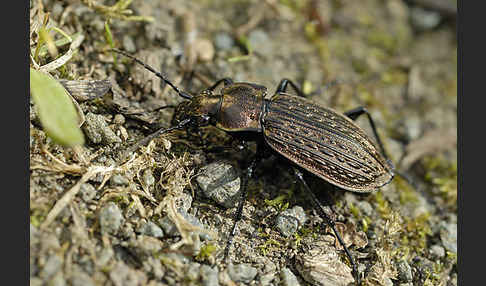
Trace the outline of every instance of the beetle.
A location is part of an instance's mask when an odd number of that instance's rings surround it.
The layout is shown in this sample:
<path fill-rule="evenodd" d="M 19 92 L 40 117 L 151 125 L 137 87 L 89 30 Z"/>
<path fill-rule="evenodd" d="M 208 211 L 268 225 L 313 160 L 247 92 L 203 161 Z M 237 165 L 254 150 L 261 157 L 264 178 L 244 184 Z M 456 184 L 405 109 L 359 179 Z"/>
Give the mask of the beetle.
<path fill-rule="evenodd" d="M 268 99 L 266 87 L 255 83 L 235 82 L 229 78 L 224 78 L 215 82 L 212 86 L 196 95 L 192 95 L 179 89 L 160 73 L 128 53 L 114 48 L 113 51 L 127 56 L 158 76 L 185 100 L 176 107 L 171 128 L 161 129 L 150 135 L 130 148 L 130 152 L 163 133 L 187 127 L 200 127 L 212 125 L 236 137 L 251 134 L 257 138 L 257 152 L 247 168 L 246 177 L 241 186 L 241 196 L 235 216 L 233 227 L 224 253 L 226 258 L 236 231 L 237 222 L 241 220 L 243 205 L 246 199 L 248 180 L 252 178 L 255 169 L 264 156 L 265 150 L 272 150 L 294 164 L 293 170 L 297 179 L 301 182 L 316 208 L 319 215 L 325 219 L 343 248 L 352 266 L 356 282 L 360 285 L 360 278 L 353 258 L 335 227 L 335 223 L 324 211 L 319 201 L 304 179 L 302 171 L 304 170 L 344 190 L 361 193 L 369 193 L 377 190 L 392 181 L 394 174 L 394 166 L 388 158 L 370 113 L 363 107 L 359 107 L 342 114 L 330 108 L 321 106 L 309 100 L 293 82 L 287 79 L 282 79 L 278 86 L 274 95 Z M 370 138 L 353 120 L 366 113 L 376 140 L 377 146 Z M 295 91 L 296 96 L 286 92 L 289 86 Z M 223 86 L 219 93 L 215 93 L 215 89 L 222 84 Z"/>

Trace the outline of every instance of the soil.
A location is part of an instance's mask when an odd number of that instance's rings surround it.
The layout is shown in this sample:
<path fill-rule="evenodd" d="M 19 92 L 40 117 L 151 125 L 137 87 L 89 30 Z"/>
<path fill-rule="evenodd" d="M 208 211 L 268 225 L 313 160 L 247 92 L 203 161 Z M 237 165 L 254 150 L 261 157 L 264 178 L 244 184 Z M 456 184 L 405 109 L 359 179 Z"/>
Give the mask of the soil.
<path fill-rule="evenodd" d="M 128 148 L 159 128 L 169 128 L 176 105 L 184 101 L 168 85 L 126 57 L 109 51 L 111 47 L 126 51 L 158 70 L 178 87 L 191 94 L 197 94 L 223 77 L 266 86 L 270 98 L 283 78 L 290 79 L 314 102 L 341 112 L 364 105 L 370 113 L 389 157 L 395 166 L 396 176 L 390 184 L 368 194 L 344 191 L 308 174 L 306 180 L 335 220 L 346 243 L 358 265 L 363 285 L 457 285 L 457 49 L 455 0 L 436 8 L 433 1 L 368 0 L 364 1 L 277 1 L 269 0 L 133 1 L 128 7 L 133 13 L 128 15 L 107 7 L 116 1 L 30 1 L 31 49 L 35 50 L 39 40 L 38 29 L 48 12 L 48 27 L 55 27 L 72 36 L 78 33 L 84 37 L 70 61 L 48 72 L 59 80 L 103 80 L 103 91 L 89 98 L 79 97 L 65 85 L 79 106 L 85 122 L 81 128 L 85 136 L 84 146 L 67 147 L 57 144 L 44 132 L 32 102 L 30 114 L 30 285 L 216 285 L 306 285 L 344 285 L 353 281 L 349 261 L 289 168 L 277 155 L 265 158 L 248 185 L 249 193 L 227 262 L 222 258 L 237 207 L 226 208 L 205 197 L 195 179 L 203 167 L 219 160 L 232 166 L 242 180 L 255 149 L 253 142 L 240 151 L 230 135 L 211 126 L 188 132 L 181 130 L 165 133 L 135 150 Z M 284 235 L 276 225 L 277 216 L 296 205 L 302 207 L 307 218 L 292 235 Z M 56 60 L 46 51 L 30 67 L 35 68 Z M 373 138 L 366 115 L 355 121 Z M 56 42 L 63 35 L 53 30 L 49 32 Z M 59 58 L 70 46 L 59 44 Z"/>

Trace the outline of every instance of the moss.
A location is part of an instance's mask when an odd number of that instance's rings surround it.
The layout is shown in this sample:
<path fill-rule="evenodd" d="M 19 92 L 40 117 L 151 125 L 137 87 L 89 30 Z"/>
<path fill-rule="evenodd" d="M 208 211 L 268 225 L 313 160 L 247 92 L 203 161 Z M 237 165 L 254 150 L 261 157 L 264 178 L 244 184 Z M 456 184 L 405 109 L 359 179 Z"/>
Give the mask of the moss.
<path fill-rule="evenodd" d="M 47 215 L 47 212 L 39 209 L 34 209 L 30 216 L 30 223 L 37 228 L 39 228 L 41 224 L 45 219 Z"/>
<path fill-rule="evenodd" d="M 262 244 L 258 246 L 258 249 L 261 251 L 262 255 L 266 256 L 267 252 L 270 251 L 274 250 L 278 250 L 281 245 L 277 240 L 273 239 L 268 239 Z"/>
<path fill-rule="evenodd" d="M 413 203 L 417 203 L 418 202 L 418 198 L 417 194 L 413 188 L 402 178 L 398 176 L 399 177 L 396 177 L 394 181 L 397 187 L 400 191 L 399 192 L 399 199 L 401 204 Z"/>
<path fill-rule="evenodd" d="M 209 259 L 214 253 L 217 249 L 217 246 L 211 243 L 210 243 L 201 247 L 200 251 L 199 252 L 195 258 L 197 261 L 202 262 Z"/>
<path fill-rule="evenodd" d="M 388 201 L 386 201 L 381 192 L 377 192 L 375 196 L 374 195 L 374 199 L 376 203 L 376 208 L 379 213 L 381 217 L 385 218 L 385 219 L 390 217 L 391 213 L 391 209 L 389 205 Z"/>
<path fill-rule="evenodd" d="M 289 203 L 288 201 L 291 196 L 293 193 L 290 189 L 289 192 L 280 195 L 271 200 L 265 199 L 264 201 L 266 205 L 274 207 L 280 212 L 284 211 L 289 207 Z"/>
<path fill-rule="evenodd" d="M 430 213 L 425 213 L 412 219 L 410 218 L 404 218 L 405 220 L 404 226 L 405 230 L 401 240 L 402 245 L 410 249 L 406 252 L 412 251 L 416 253 L 425 254 L 427 245 L 427 236 L 432 234 L 429 218 L 430 218 Z"/>
<path fill-rule="evenodd" d="M 366 41 L 372 46 L 374 46 L 382 49 L 389 54 L 393 54 L 397 49 L 398 45 L 397 40 L 394 36 L 384 31 L 375 30 L 371 30 L 366 36 Z"/>
<path fill-rule="evenodd" d="M 348 207 L 349 207 L 350 212 L 352 213 L 355 218 L 360 219 L 361 213 L 359 208 L 354 205 L 355 204 L 350 203 Z"/>
<path fill-rule="evenodd" d="M 429 157 L 425 157 L 423 161 L 424 168 L 427 170 L 425 176 L 425 181 L 434 186 L 435 186 L 438 191 L 437 195 L 439 195 L 445 202 L 446 206 L 453 210 L 457 210 L 457 162 L 452 162 L 444 158 L 444 156 L 438 155 L 440 156 Z"/>

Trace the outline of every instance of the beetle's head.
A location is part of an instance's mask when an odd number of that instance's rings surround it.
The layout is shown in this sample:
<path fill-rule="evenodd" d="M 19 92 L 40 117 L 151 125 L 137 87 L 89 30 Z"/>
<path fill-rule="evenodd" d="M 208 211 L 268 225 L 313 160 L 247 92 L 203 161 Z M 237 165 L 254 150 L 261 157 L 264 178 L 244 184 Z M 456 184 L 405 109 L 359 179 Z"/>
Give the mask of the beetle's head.
<path fill-rule="evenodd" d="M 198 127 L 206 126 L 210 124 L 212 119 L 219 112 L 221 105 L 222 99 L 222 95 L 215 95 L 210 91 L 206 90 L 188 100 L 181 103 L 176 108 L 172 122 L 173 126 L 177 125 L 181 122 L 187 119 L 190 119 L 190 125 Z"/>

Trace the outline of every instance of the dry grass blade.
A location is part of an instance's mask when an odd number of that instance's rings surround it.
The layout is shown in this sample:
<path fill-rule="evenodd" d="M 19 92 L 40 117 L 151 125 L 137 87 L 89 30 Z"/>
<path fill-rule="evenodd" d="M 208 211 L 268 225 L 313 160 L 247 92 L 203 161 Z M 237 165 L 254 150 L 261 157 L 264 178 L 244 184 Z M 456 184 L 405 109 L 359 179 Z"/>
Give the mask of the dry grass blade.
<path fill-rule="evenodd" d="M 76 50 L 81 44 L 84 39 L 84 35 L 81 34 L 81 35 L 74 40 L 71 44 L 69 50 L 63 55 L 57 59 L 47 64 L 40 67 L 39 70 L 46 72 L 53 71 L 67 63 L 72 57 L 76 51 Z"/>
<path fill-rule="evenodd" d="M 113 172 L 116 168 L 115 167 L 93 166 L 88 168 L 86 172 L 76 184 L 68 191 L 64 195 L 60 200 L 58 200 L 47 216 L 43 223 L 41 225 L 41 229 L 46 229 L 54 220 L 58 215 L 72 200 L 79 191 L 82 184 L 86 182 L 99 173 L 109 173 Z"/>

